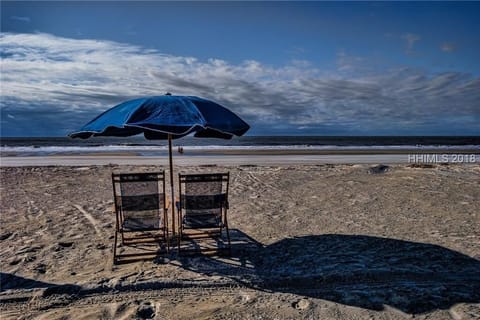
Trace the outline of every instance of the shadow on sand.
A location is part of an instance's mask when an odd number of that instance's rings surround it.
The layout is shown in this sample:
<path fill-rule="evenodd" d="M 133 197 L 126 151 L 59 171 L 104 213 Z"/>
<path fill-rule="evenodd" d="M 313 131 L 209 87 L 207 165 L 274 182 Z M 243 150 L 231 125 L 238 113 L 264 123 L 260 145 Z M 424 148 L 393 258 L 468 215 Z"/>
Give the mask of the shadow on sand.
<path fill-rule="evenodd" d="M 1 282 L 0 292 L 10 289 L 28 289 L 47 288 L 53 286 L 53 284 L 48 283 L 36 280 L 26 278 L 19 276 L 13 274 L 0 272 L 0 284 Z"/>
<path fill-rule="evenodd" d="M 0 272 L 0 292 L 2 292 L 11 289 L 20 289 L 24 290 L 35 289 L 45 289 L 43 294 L 44 296 L 59 293 L 65 294 L 66 293 L 75 293 L 81 290 L 81 286 L 76 285 L 72 284 L 61 284 L 49 283 L 27 278 L 20 276 L 8 273 Z"/>
<path fill-rule="evenodd" d="M 183 267 L 203 274 L 224 276 L 254 288 L 274 292 L 288 292 L 374 310 L 382 310 L 385 304 L 408 313 L 421 313 L 448 308 L 457 303 L 480 303 L 480 261 L 455 251 L 436 245 L 361 235 L 342 235 L 332 234 L 288 238 L 266 246 L 245 242 L 232 246 L 232 256 L 227 258 L 199 256 L 179 259 Z M 238 229 L 233 238 L 243 235 Z"/>
<path fill-rule="evenodd" d="M 55 294 L 73 294 L 78 297 L 95 294 L 126 291 L 159 290 L 170 288 L 213 288 L 230 287 L 234 284 L 268 292 L 284 292 L 323 299 L 347 305 L 376 310 L 381 310 L 387 305 L 408 313 L 423 313 L 441 309 L 447 309 L 458 303 L 480 303 L 480 261 L 455 251 L 436 245 L 385 238 L 359 235 L 317 235 L 289 238 L 264 246 L 239 230 L 231 230 L 232 244 L 232 252 L 231 256 L 181 255 L 170 262 L 188 270 L 205 275 L 214 276 L 213 280 L 178 280 L 163 282 L 150 279 L 152 281 L 120 284 L 114 288 L 103 286 L 84 288 L 73 284 L 57 285 L 25 278 L 11 274 L 1 273 L 1 291 L 12 289 L 27 289 L 45 288 L 43 296 Z M 2 301 L 10 299 L 7 295 Z"/>

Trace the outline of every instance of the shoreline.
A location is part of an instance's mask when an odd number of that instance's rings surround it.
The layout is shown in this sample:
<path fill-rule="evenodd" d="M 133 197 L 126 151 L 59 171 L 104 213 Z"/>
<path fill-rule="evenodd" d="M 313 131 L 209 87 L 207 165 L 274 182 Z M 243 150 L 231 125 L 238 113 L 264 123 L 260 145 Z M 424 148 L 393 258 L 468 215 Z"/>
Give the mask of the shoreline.
<path fill-rule="evenodd" d="M 432 153 L 426 151 L 421 153 L 407 153 L 387 152 L 379 153 L 375 152 L 365 153 L 348 152 L 344 153 L 297 153 L 284 152 L 254 153 L 227 153 L 217 154 L 213 153 L 207 154 L 174 154 L 173 159 L 175 166 L 216 165 L 232 166 L 239 165 L 273 165 L 350 164 L 409 164 L 416 163 L 439 164 L 445 163 L 454 164 L 480 164 L 480 153 L 476 153 L 459 151 L 454 153 L 445 150 L 444 152 Z M 58 155 L 40 156 L 4 156 L 0 157 L 0 167 L 37 166 L 78 166 L 101 165 L 168 165 L 168 156 L 144 156 L 126 153 L 96 153 L 94 154 Z"/>
<path fill-rule="evenodd" d="M 231 150 L 227 149 L 221 150 L 210 150 L 198 151 L 198 153 L 202 153 L 214 155 L 362 155 L 385 154 L 462 154 L 480 154 L 480 148 L 477 149 L 473 148 L 461 148 L 455 149 L 443 148 L 445 149 L 437 148 L 413 149 L 410 148 L 386 149 L 352 148 L 350 149 L 327 149 L 323 150 L 301 149 L 296 150 L 286 149 L 270 150 L 272 149 L 252 149 L 254 150 L 244 149 L 240 150 L 236 149 Z"/>

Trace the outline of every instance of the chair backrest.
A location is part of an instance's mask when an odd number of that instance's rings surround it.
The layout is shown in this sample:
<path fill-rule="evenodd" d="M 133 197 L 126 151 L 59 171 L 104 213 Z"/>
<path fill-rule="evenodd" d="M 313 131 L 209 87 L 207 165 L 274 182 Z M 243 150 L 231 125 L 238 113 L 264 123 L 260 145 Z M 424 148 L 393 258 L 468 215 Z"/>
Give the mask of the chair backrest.
<path fill-rule="evenodd" d="M 228 199 L 229 173 L 217 173 L 213 174 L 179 174 L 179 184 L 180 204 L 183 214 L 188 217 L 215 215 L 221 220 L 222 209 L 226 208 Z M 201 222 L 197 218 L 194 224 L 201 225 Z"/>
<path fill-rule="evenodd" d="M 164 172 L 149 172 L 147 173 L 124 173 L 118 174 L 112 173 L 112 177 L 113 187 L 117 217 L 121 226 L 126 229 L 135 230 L 148 230 L 161 228 L 163 224 L 161 212 L 165 206 L 165 177 Z"/>

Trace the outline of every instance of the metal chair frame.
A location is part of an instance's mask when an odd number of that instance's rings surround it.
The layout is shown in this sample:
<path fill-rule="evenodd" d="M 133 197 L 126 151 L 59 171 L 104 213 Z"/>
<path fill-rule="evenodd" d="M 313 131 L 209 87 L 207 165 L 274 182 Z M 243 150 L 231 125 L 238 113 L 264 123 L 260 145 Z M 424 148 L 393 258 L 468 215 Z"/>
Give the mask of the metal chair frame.
<path fill-rule="evenodd" d="M 228 199 L 229 183 L 229 172 L 225 173 L 193 174 L 179 174 L 179 193 L 180 199 L 177 203 L 178 232 L 177 245 L 180 253 L 180 246 L 182 239 L 192 239 L 211 238 L 215 236 L 221 237 L 223 229 L 225 229 L 228 243 L 228 249 L 229 251 L 231 246 L 227 214 L 229 207 Z M 222 182 L 222 193 L 218 196 L 222 197 L 218 209 L 221 209 L 220 216 L 221 221 L 217 227 L 193 228 L 185 227 L 183 221 L 184 221 L 185 207 L 186 203 L 182 203 L 186 198 L 182 199 L 185 195 L 181 192 L 186 189 L 186 184 L 212 182 Z M 201 231 L 187 236 L 184 232 L 185 229 L 193 229 Z"/>
<path fill-rule="evenodd" d="M 114 200 L 114 206 L 116 217 L 116 221 L 113 251 L 113 263 L 116 264 L 119 262 L 118 258 L 120 257 L 117 253 L 118 234 L 120 234 L 122 245 L 137 244 L 153 242 L 159 242 L 164 241 L 166 244 L 166 251 L 169 252 L 168 223 L 168 205 L 166 201 L 165 190 L 165 177 L 164 170 L 160 172 L 124 173 L 112 173 L 112 181 Z M 158 228 L 142 228 L 131 230 L 124 228 L 124 211 L 122 208 L 122 203 L 124 195 L 122 195 L 121 186 L 122 183 L 143 182 L 153 181 L 158 183 L 156 192 L 164 204 L 162 209 L 159 202 L 158 213 L 159 224 Z M 162 250 L 152 253 L 133 253 L 120 255 L 121 257 L 130 258 L 141 258 L 147 256 L 157 255 Z M 138 236 L 138 233 L 153 231 L 160 231 L 160 234 L 144 233 Z M 134 234 L 130 237 L 126 237 L 126 234 Z M 120 194 L 116 191 L 120 189 Z"/>

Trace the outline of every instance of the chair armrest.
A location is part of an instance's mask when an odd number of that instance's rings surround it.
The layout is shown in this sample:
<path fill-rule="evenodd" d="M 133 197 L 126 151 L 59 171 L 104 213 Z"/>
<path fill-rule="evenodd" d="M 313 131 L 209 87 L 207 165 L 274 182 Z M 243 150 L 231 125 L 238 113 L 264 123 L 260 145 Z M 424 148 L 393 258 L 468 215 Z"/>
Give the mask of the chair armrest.
<path fill-rule="evenodd" d="M 177 197 L 175 197 L 175 206 L 177 210 L 177 212 L 180 211 L 180 199 Z"/>

